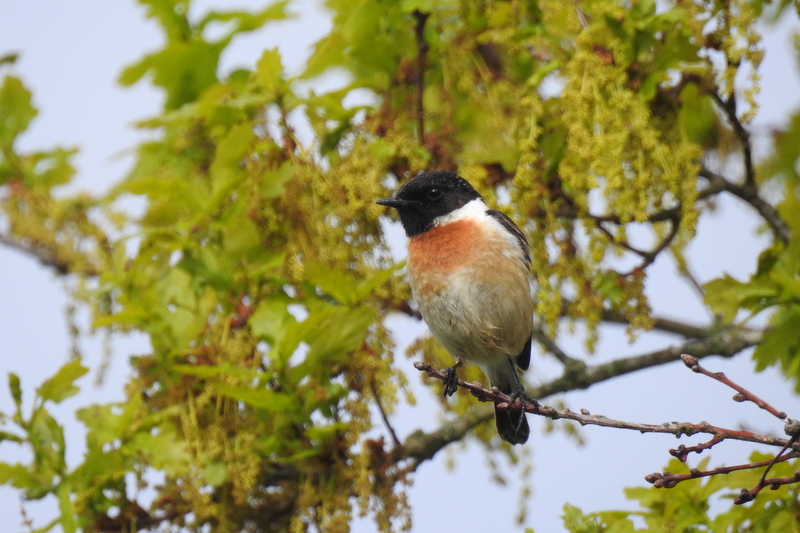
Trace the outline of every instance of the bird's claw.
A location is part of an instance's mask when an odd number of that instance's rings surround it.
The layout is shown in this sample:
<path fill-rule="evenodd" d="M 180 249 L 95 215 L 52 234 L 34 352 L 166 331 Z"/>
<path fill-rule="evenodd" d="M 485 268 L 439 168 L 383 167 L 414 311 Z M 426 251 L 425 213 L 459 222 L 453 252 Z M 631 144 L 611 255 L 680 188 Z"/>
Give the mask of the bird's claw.
<path fill-rule="evenodd" d="M 510 395 L 509 405 L 512 405 L 515 401 L 519 400 L 521 405 L 520 410 L 523 416 L 520 416 L 517 425 L 516 430 L 518 433 L 524 419 L 524 413 L 526 412 L 528 404 L 538 407 L 538 402 L 534 399 L 531 398 L 526 395 L 522 384 L 518 384 Z"/>
<path fill-rule="evenodd" d="M 444 370 L 445 377 L 443 381 L 444 388 L 443 393 L 444 398 L 451 396 L 457 391 L 458 385 L 458 377 L 456 371 L 463 364 L 460 360 L 455 365 Z"/>

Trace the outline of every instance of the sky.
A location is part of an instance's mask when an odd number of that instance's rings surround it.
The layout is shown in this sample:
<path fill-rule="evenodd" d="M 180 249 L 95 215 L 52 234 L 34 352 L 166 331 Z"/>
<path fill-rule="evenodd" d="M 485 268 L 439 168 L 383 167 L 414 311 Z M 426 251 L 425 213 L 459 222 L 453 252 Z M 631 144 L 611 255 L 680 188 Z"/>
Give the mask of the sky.
<path fill-rule="evenodd" d="M 100 193 L 124 176 L 132 161 L 131 150 L 146 137 L 133 124 L 160 111 L 162 96 L 146 83 L 123 89 L 115 81 L 122 68 L 158 46 L 162 39 L 155 25 L 144 19 L 142 10 L 131 1 L 3 0 L 0 4 L 0 56 L 17 51 L 21 56 L 13 70 L 33 92 L 40 113 L 18 146 L 22 150 L 59 146 L 78 146 L 76 188 Z M 534 488 L 524 525 L 540 533 L 564 531 L 559 517 L 566 502 L 588 511 L 634 508 L 622 493 L 622 487 L 645 486 L 644 475 L 661 470 L 669 458 L 666 450 L 679 444 L 697 444 L 696 440 L 587 427 L 581 431 L 586 444 L 581 447 L 559 430 L 547 432 L 544 420 L 529 416 L 533 434 L 527 447 L 535 464 L 531 479 Z M 0 412 L 10 412 L 12 406 L 4 377 L 12 371 L 22 378 L 25 403 L 29 407 L 34 388 L 68 360 L 70 350 L 63 280 L 21 253 L 0 247 Z M 761 432 L 781 434 L 781 425 L 750 405 L 731 402 L 731 391 L 674 363 L 627 376 L 558 398 L 575 411 L 582 408 L 617 419 L 650 423 L 705 420 L 723 426 L 748 425 Z M 494 483 L 481 448 L 469 440 L 420 467 L 410 491 L 415 530 L 514 531 L 521 485 L 518 474 L 510 472 L 505 487 Z M 713 215 L 703 217 L 689 253 L 702 283 L 725 273 L 744 280 L 755 268 L 754 258 L 767 241 L 749 207 L 725 198 Z M 66 426 L 70 465 L 80 462 L 84 433 L 74 416 L 74 410 L 92 403 L 122 401 L 128 356 L 148 351 L 145 338 L 135 335 L 114 340 L 102 386 L 95 385 L 103 358 L 103 339 L 90 336 L 80 341 L 85 365 L 93 370 L 79 382 L 83 391 L 52 410 Z M 298 17 L 236 40 L 222 58 L 222 71 L 254 64 L 264 48 L 279 46 L 289 73 L 296 73 L 310 53 L 310 46 L 330 28 L 328 17 L 315 0 L 293 2 Z M 785 23 L 766 34 L 767 55 L 762 70 L 761 109 L 753 129 L 762 135 L 781 123 L 800 103 L 800 79 L 795 61 L 788 55 L 791 29 Z M 686 321 L 708 321 L 691 290 L 678 280 L 673 261 L 664 255 L 652 267 L 648 293 L 656 313 Z M 703 364 L 714 371 L 723 371 L 795 418 L 800 418 L 800 399 L 775 371 L 755 374 L 748 354 L 729 360 L 709 357 Z M 405 357 L 398 356 L 397 364 L 407 366 L 419 404 L 399 407 L 391 422 L 401 438 L 417 428 L 434 429 L 437 421 L 428 414 L 437 409 L 431 395 L 439 393 L 439 383 L 422 382 Z M 678 344 L 679 338 L 647 333 L 634 346 L 626 343 L 621 328 L 606 327 L 590 364 Z M 21 530 L 20 501 L 15 491 L 0 486 L 0 530 Z M 561 368 L 542 352 L 535 352 L 528 382 L 540 383 L 558 376 Z M 390 319 L 401 349 L 425 329 L 424 325 L 400 316 Z M 752 446 L 733 446 L 713 450 L 712 464 L 744 462 Z M 26 511 L 39 527 L 55 515 L 55 501 L 25 502 Z M 585 356 L 579 328 L 574 334 L 565 330 L 563 348 L 573 356 Z M 404 257 L 404 241 L 397 224 L 386 225 L 396 258 Z M 24 455 L 8 443 L 0 445 L 0 461 L 23 461 Z M 219 1 L 215 5 L 257 7 L 260 1 Z M 356 520 L 354 532 L 374 531 L 371 520 Z M 87 317 L 78 309 L 75 320 L 86 331 Z M 194 3 L 198 13 L 215 3 L 205 0 Z M 334 77 L 323 84 L 337 84 Z"/>

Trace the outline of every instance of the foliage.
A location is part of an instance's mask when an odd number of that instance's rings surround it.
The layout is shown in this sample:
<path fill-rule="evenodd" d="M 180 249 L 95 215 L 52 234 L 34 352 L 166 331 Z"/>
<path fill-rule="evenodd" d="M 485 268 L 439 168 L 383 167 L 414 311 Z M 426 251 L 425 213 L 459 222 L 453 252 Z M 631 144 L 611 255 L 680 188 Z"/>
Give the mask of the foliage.
<path fill-rule="evenodd" d="M 56 194 L 74 175 L 69 148 L 22 154 L 14 142 L 37 114 L 29 90 L 11 73 L 0 88 L 0 242 L 25 250 L 75 281 L 72 298 L 90 308 L 96 330 L 146 333 L 153 350 L 132 360 L 125 404 L 88 406 L 77 413 L 88 430 L 84 463 L 67 469 L 61 427 L 44 409 L 76 392 L 74 381 L 87 371 L 76 358 L 40 388 L 30 414 L 21 413 L 19 379 L 8 379 L 17 412 L 0 418 L 9 429 L 0 438 L 34 450 L 30 464 L 0 464 L 0 478 L 33 499 L 56 495 L 61 515 L 41 531 L 60 525 L 64 532 L 138 529 L 166 522 L 189 531 L 347 531 L 355 512 L 372 514 L 381 532 L 411 527 L 405 488 L 422 462 L 472 430 L 491 453 L 502 449 L 516 461 L 519 453 L 502 447 L 486 424 L 489 416 L 464 395 L 452 405 L 463 424 L 389 443 L 374 430 L 374 414 L 410 397 L 384 321 L 391 312 L 413 313 L 407 288 L 381 235 L 381 210 L 373 201 L 390 193 L 398 182 L 424 169 L 455 169 L 527 231 L 533 248 L 540 314 L 552 334 L 559 319 L 586 320 L 591 348 L 600 321 L 624 322 L 630 333 L 657 326 L 643 291 L 648 267 L 661 252 L 671 251 L 685 269 L 683 254 L 709 198 L 727 191 L 754 205 L 776 237 L 747 283 L 723 277 L 706 285 L 706 303 L 721 319 L 702 332 L 711 352 L 732 356 L 746 346 L 728 348 L 714 337 L 723 329 L 733 335 L 748 322 L 738 312 L 774 309 L 771 328 L 755 352 L 759 368 L 779 363 L 788 376 L 800 376 L 798 295 L 797 168 L 800 122 L 796 116 L 778 138 L 772 160 L 731 180 L 706 167 L 709 156 L 749 158 L 746 122 L 752 114 L 761 49 L 754 23 L 765 7 L 758 1 L 711 2 L 680 0 L 659 8 L 654 0 L 565 2 L 554 0 L 418 1 L 328 0 L 334 23 L 299 77 L 288 77 L 278 50 L 266 50 L 252 69 L 220 73 L 219 56 L 238 35 L 290 16 L 290 5 L 281 1 L 258 12 L 214 11 L 195 18 L 189 0 L 138 0 L 166 35 L 163 47 L 124 69 L 118 81 L 126 86 L 148 79 L 165 93 L 164 112 L 140 123 L 153 138 L 138 146 L 135 168 L 104 197 Z M 685 529 L 786 520 L 793 501 L 789 492 L 758 500 L 758 512 L 737 508 L 709 520 L 702 502 L 726 487 L 729 477 L 666 491 L 632 490 L 648 524 L 667 519 Z M 629 513 L 585 514 L 568 507 L 565 518 L 572 531 L 634 531 Z M 350 76 L 346 87 L 326 94 L 299 91 L 300 82 L 338 68 Z M 146 212 L 135 220 L 117 211 L 118 200 L 128 194 L 147 198 Z M 147 510 L 132 495 L 156 471 L 164 475 Z M 427 337 L 412 346 L 428 362 L 443 366 L 448 357 Z M 785 191 L 777 210 L 760 198 L 758 186 L 771 183 Z M 299 143 L 293 121 L 302 113 L 315 133 L 311 145 Z M 378 103 L 349 107 L 343 102 L 353 91 L 367 89 Z M 656 244 L 646 249 L 628 234 L 642 224 L 651 229 Z M 588 386 L 568 364 L 561 391 Z M 212 41 L 204 29 L 221 21 L 229 31 Z M 736 108 L 738 90 L 745 95 L 744 112 Z M 753 72 L 741 88 L 736 73 Z"/>
<path fill-rule="evenodd" d="M 638 502 L 641 511 L 633 512 L 616 511 L 585 514 L 578 509 L 568 505 L 564 507 L 564 524 L 571 533 L 622 533 L 667 531 L 676 533 L 731 532 L 771 533 L 800 531 L 797 515 L 799 509 L 796 486 L 787 491 L 767 491 L 754 502 L 752 507 L 732 506 L 715 516 L 711 515 L 709 502 L 721 498 L 726 506 L 735 495 L 731 493 L 731 489 L 756 485 L 761 475 L 760 471 L 749 470 L 710 478 L 706 481 L 689 484 L 683 483 L 672 489 L 655 490 L 648 488 L 635 488 L 626 490 L 627 497 Z M 790 477 L 794 475 L 794 469 L 791 464 L 781 463 L 769 474 L 778 477 Z M 686 465 L 673 459 L 666 469 L 676 472 L 689 470 Z M 772 457 L 755 452 L 751 457 L 752 462 L 768 460 Z M 696 468 L 704 470 L 710 458 L 705 458 Z"/>

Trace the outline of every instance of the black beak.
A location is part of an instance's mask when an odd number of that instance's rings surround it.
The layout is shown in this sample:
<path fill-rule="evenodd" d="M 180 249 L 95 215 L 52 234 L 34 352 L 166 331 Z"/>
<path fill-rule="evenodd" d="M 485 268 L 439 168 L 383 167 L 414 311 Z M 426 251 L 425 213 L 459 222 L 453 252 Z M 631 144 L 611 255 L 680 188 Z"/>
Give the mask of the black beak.
<path fill-rule="evenodd" d="M 376 201 L 377 204 L 384 206 L 400 209 L 408 206 L 411 202 L 401 199 L 393 197 L 383 198 Z"/>

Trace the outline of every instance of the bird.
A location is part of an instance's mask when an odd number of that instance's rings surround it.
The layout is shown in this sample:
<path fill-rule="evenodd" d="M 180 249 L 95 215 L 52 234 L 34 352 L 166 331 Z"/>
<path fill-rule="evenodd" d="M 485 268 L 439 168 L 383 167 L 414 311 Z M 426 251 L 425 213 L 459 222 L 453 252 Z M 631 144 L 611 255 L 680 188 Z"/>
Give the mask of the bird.
<path fill-rule="evenodd" d="M 513 445 L 526 443 L 530 432 L 524 411 L 524 402 L 533 400 L 526 397 L 516 369 L 527 370 L 530 363 L 534 302 L 531 290 L 531 257 L 529 244 L 523 232 L 507 215 L 489 208 L 483 198 L 467 180 L 450 171 L 429 171 L 416 175 L 396 190 L 393 196 L 377 200 L 377 204 L 396 209 L 408 240 L 407 272 L 413 296 L 423 319 L 436 339 L 454 357 L 456 364 L 445 371 L 444 396 L 451 396 L 457 389 L 457 369 L 465 363 L 477 365 L 487 377 L 491 386 L 523 402 L 523 410 L 502 410 L 495 407 L 496 428 L 501 439 Z"/>

